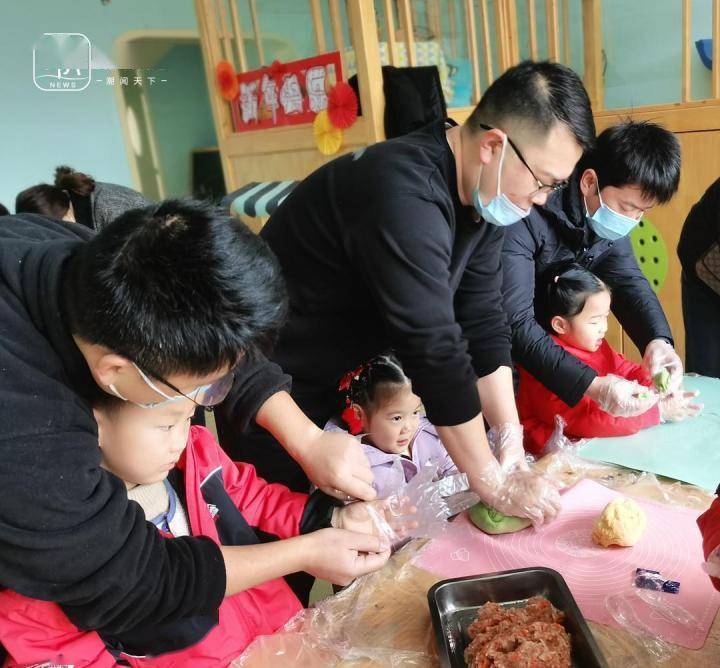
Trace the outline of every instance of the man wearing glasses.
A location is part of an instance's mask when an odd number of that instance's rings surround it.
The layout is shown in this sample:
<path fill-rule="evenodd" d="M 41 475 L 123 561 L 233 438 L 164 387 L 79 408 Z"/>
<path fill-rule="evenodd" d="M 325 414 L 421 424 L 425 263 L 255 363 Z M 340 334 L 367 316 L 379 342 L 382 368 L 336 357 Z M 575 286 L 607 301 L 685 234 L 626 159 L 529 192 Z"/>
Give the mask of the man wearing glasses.
<path fill-rule="evenodd" d="M 341 376 L 389 347 L 394 349 L 450 455 L 485 501 L 508 514 L 531 517 L 537 524 L 553 518 L 559 507 L 559 496 L 547 482 L 527 471 L 512 387 L 510 333 L 502 303 L 501 249 L 505 226 L 518 221 L 569 178 L 582 153 L 593 144 L 595 133 L 588 97 L 577 74 L 559 64 L 525 62 L 508 70 L 490 86 L 463 126 L 441 121 L 402 137 L 363 148 L 328 163 L 306 178 L 279 207 L 261 233 L 279 259 L 289 288 L 290 318 L 279 339 L 273 359 L 293 378 L 293 398 L 314 423 L 323 425 L 338 407 L 336 389 Z M 298 466 L 260 430 L 235 439 L 235 447 L 269 479 L 274 475 L 296 489 L 308 484 Z M 495 457 L 488 445 L 484 420 L 495 430 Z M 224 428 L 232 427 L 232 415 L 225 416 Z"/>
<path fill-rule="evenodd" d="M 97 235 L 83 227 L 32 214 L 4 217 L 0 237 L 0 585 L 32 598 L 58 602 L 76 627 L 116 634 L 197 615 L 215 619 L 222 598 L 248 588 L 248 570 L 258 566 L 246 544 L 219 545 L 205 537 L 164 538 L 146 518 L 138 503 L 129 502 L 124 482 L 101 467 L 98 431 L 92 408 L 103 391 L 151 412 L 160 405 L 188 399 L 201 406 L 214 406 L 225 398 L 236 376 L 243 384 L 245 397 L 234 405 L 238 421 L 252 422 L 270 393 L 285 406 L 283 425 L 299 425 L 291 440 L 298 458 L 304 459 L 300 441 L 309 440 L 310 459 L 323 449 L 322 431 L 310 423 L 287 399 L 288 380 L 267 365 L 268 376 L 248 374 L 271 345 L 286 315 L 286 293 L 279 267 L 264 243 L 239 222 L 208 205 L 191 201 L 167 201 L 155 207 L 128 211 Z M 320 559 L 345 581 L 380 567 L 390 556 L 376 537 L 330 529 L 323 535 L 330 539 Z M 352 447 L 358 451 L 357 476 L 370 469 L 359 445 L 349 437 L 350 451 L 335 440 L 335 452 L 352 462 Z M 311 510 L 326 524 L 335 501 L 318 494 Z M 312 479 L 323 487 L 322 476 Z"/>
<path fill-rule="evenodd" d="M 583 157 L 568 183 L 542 206 L 534 208 L 523 221 L 507 229 L 503 249 L 503 286 L 504 304 L 513 335 L 513 358 L 570 406 L 576 405 L 585 394 L 598 402 L 604 410 L 614 415 L 627 417 L 644 413 L 652 407 L 653 397 L 639 398 L 632 383 L 598 376 L 595 371 L 557 345 L 534 318 L 535 280 L 558 263 L 573 259 L 603 280 L 613 290 L 613 312 L 644 356 L 643 363 L 652 375 L 666 367 L 670 373 L 670 390 L 678 389 L 682 381 L 682 364 L 673 347 L 672 335 L 661 305 L 635 259 L 628 235 L 648 210 L 671 199 L 678 187 L 680 172 L 680 146 L 673 134 L 660 126 L 646 122 L 626 122 L 607 129 L 599 135 L 595 148 Z"/>

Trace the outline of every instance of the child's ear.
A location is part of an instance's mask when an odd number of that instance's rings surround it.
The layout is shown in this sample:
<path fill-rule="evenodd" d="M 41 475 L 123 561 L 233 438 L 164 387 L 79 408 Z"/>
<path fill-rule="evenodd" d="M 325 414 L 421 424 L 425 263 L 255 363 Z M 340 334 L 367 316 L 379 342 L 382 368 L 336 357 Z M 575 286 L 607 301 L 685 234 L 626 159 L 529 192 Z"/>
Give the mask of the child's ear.
<path fill-rule="evenodd" d="M 561 316 L 554 316 L 551 321 L 551 326 L 554 332 L 561 335 L 567 333 L 568 329 L 568 321 Z"/>
<path fill-rule="evenodd" d="M 364 432 L 369 430 L 369 415 L 361 406 L 357 404 L 353 404 L 353 410 L 358 420 L 362 426 Z"/>

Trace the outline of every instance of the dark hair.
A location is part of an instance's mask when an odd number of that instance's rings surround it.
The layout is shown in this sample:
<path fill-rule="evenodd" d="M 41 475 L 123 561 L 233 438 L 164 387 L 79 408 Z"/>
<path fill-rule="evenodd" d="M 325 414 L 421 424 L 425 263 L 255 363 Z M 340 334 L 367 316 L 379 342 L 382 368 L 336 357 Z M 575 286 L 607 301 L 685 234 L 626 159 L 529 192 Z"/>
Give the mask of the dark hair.
<path fill-rule="evenodd" d="M 657 124 L 645 121 L 629 121 L 607 128 L 598 136 L 595 148 L 582 158 L 580 162 L 581 170 L 592 169 L 597 173 L 600 188 L 607 186 L 620 187 L 631 185 L 638 186 L 644 196 L 656 199 L 660 204 L 669 201 L 678 189 L 680 176 L 681 154 L 679 141 L 673 133 Z"/>
<path fill-rule="evenodd" d="M 92 344 L 101 345 L 128 358 L 152 375 L 164 377 L 177 373 L 200 375 L 213 372 L 227 365 L 234 366 L 242 352 L 250 357 L 267 350 L 273 343 L 286 315 L 287 303 L 284 284 L 278 263 L 264 241 L 227 213 L 208 204 L 188 199 L 165 201 L 156 206 L 126 212 L 75 251 L 68 263 L 63 282 L 64 305 L 71 331 Z"/>
<path fill-rule="evenodd" d="M 67 213 L 70 207 L 71 201 L 70 193 L 83 197 L 88 196 L 95 188 L 95 181 L 91 176 L 78 172 L 67 166 L 58 166 L 55 171 L 54 185 L 40 184 L 28 188 L 19 193 L 16 198 L 16 213 L 37 213 L 61 220 Z"/>
<path fill-rule="evenodd" d="M 58 188 L 85 197 L 95 190 L 95 180 L 89 175 L 76 171 L 70 167 L 61 165 L 56 168 L 54 184 Z"/>
<path fill-rule="evenodd" d="M 346 406 L 347 400 L 360 406 L 365 410 L 372 410 L 390 400 L 399 390 L 410 382 L 405 374 L 397 357 L 391 352 L 386 352 L 373 358 L 358 369 L 349 373 L 346 377 L 349 381 L 349 387 L 342 391 L 342 408 Z"/>
<path fill-rule="evenodd" d="M 565 123 L 584 151 L 591 149 L 595 140 L 595 127 L 589 98 L 580 78 L 573 70 L 560 64 L 546 61 L 538 62 L 526 60 L 507 70 L 492 83 L 466 121 L 467 127 L 474 132 L 482 132 L 481 124 L 504 128 L 511 122 L 527 127 L 534 134 L 546 135 L 556 122 Z"/>
<path fill-rule="evenodd" d="M 605 291 L 610 292 L 609 287 L 594 274 L 580 265 L 573 262 L 567 262 L 552 266 L 547 270 L 537 292 L 535 304 L 536 320 L 549 332 L 553 332 L 551 321 L 556 315 L 568 318 L 578 315 L 584 308 L 588 296 Z"/>
<path fill-rule="evenodd" d="M 43 215 L 60 220 L 66 215 L 70 206 L 70 198 L 68 193 L 54 186 L 46 184 L 41 184 L 27 188 L 19 193 L 16 198 L 15 209 L 17 213 L 34 213 Z"/>

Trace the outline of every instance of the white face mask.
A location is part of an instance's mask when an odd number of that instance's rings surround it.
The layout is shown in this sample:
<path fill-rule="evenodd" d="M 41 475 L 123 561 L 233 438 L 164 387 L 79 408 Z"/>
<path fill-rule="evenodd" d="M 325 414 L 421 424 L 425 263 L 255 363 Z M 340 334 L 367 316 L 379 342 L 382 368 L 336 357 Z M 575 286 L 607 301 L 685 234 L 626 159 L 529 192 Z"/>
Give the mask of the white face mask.
<path fill-rule="evenodd" d="M 512 202 L 506 195 L 501 193 L 501 176 L 504 159 L 507 146 L 507 135 L 505 135 L 498 167 L 497 188 L 496 194 L 485 206 L 481 200 L 479 190 L 480 175 L 478 178 L 478 182 L 473 192 L 473 204 L 475 208 L 485 221 L 498 226 L 506 226 L 511 225 L 526 217 L 530 214 L 532 206 L 525 211 Z"/>

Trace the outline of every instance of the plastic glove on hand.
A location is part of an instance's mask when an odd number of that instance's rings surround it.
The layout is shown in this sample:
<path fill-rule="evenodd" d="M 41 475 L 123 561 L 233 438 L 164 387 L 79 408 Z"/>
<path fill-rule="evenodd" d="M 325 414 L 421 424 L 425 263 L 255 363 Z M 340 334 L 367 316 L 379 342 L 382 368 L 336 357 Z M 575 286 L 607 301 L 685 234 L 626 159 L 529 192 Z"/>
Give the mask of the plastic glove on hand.
<path fill-rule="evenodd" d="M 645 387 L 634 381 L 630 381 L 611 374 L 606 376 L 597 378 L 593 381 L 593 385 L 597 385 L 596 401 L 605 412 L 617 417 L 632 417 L 643 414 L 652 408 L 659 400 L 659 396 L 649 388 Z"/>
<path fill-rule="evenodd" d="M 516 423 L 504 423 L 493 428 L 488 432 L 487 436 L 492 452 L 500 464 L 501 468 L 504 473 L 508 473 L 516 468 L 527 469 L 528 467 L 525 457 L 525 453 L 523 441 L 523 425 Z"/>
<path fill-rule="evenodd" d="M 393 542 L 403 538 L 418 526 L 413 517 L 418 509 L 410 503 L 409 498 L 395 496 L 388 499 L 368 502 L 355 502 L 334 510 L 332 521 L 332 526 L 336 528 L 383 537 Z"/>
<path fill-rule="evenodd" d="M 699 394 L 699 392 L 686 392 L 680 391 L 669 394 L 662 398 L 659 405 L 661 422 L 678 422 L 689 418 L 698 417 L 704 405 L 692 403 Z"/>
<path fill-rule="evenodd" d="M 390 557 L 390 544 L 387 538 L 380 538 L 363 533 L 333 528 L 326 528 L 306 534 L 301 537 L 304 544 L 302 553 L 305 560 L 303 570 L 316 577 L 343 586 L 348 585 L 355 578 L 382 568 Z"/>
<path fill-rule="evenodd" d="M 508 474 L 499 476 L 492 470 L 486 471 L 484 475 L 468 475 L 471 487 L 478 493 L 485 504 L 508 516 L 529 518 L 536 527 L 552 520 L 560 510 L 561 504 L 557 483 L 543 476 L 538 475 L 529 470 L 516 469 Z"/>
<path fill-rule="evenodd" d="M 643 358 L 643 367 L 649 372 L 653 379 L 660 378 L 660 374 L 665 370 L 669 373 L 669 377 L 662 387 L 657 387 L 661 393 L 677 391 L 682 386 L 683 376 L 683 365 L 673 346 L 665 340 L 661 339 L 655 339 L 647 345 Z"/>

